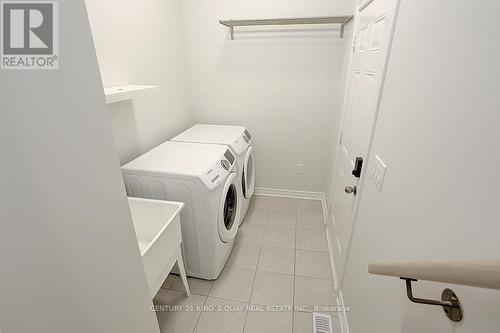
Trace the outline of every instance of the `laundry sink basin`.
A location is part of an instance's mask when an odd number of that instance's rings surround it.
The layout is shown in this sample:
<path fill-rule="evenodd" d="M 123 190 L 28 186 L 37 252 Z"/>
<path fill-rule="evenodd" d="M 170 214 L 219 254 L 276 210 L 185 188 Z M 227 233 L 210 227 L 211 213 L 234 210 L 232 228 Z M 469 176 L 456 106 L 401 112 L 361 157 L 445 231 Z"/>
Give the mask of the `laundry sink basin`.
<path fill-rule="evenodd" d="M 180 213 L 185 203 L 177 202 L 128 197 L 128 200 L 139 248 L 143 261 L 145 271 L 152 298 L 156 294 L 176 262 L 182 267 L 181 271 L 184 271 L 181 252 L 181 241 L 182 243 L 180 220 Z"/>

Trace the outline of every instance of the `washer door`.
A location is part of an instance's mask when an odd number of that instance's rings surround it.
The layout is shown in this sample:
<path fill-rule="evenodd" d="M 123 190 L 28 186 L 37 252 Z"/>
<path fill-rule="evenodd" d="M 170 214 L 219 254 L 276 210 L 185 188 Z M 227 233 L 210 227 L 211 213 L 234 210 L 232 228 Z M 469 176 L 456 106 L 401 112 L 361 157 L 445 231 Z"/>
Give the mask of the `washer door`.
<path fill-rule="evenodd" d="M 250 199 L 254 192 L 255 184 L 255 165 L 253 157 L 253 148 L 254 147 L 250 146 L 245 157 L 243 168 L 242 181 L 242 186 L 243 194 L 246 199 Z"/>
<path fill-rule="evenodd" d="M 229 175 L 224 188 L 219 209 L 218 225 L 219 237 L 225 243 L 233 241 L 237 232 L 239 224 L 241 205 L 241 195 L 240 186 L 241 186 L 235 173 L 234 172 Z"/>

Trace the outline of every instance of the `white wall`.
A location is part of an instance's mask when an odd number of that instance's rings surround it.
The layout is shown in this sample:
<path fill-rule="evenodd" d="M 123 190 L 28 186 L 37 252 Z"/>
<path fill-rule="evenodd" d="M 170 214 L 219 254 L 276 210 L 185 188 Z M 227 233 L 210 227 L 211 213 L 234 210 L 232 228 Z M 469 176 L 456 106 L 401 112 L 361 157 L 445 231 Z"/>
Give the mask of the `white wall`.
<path fill-rule="evenodd" d="M 284 189 L 325 192 L 327 188 L 326 180 L 331 165 L 332 137 L 341 108 L 341 99 L 343 95 L 342 68 L 346 39 L 338 39 L 338 26 L 302 27 L 295 31 L 290 27 L 265 27 L 263 32 L 254 32 L 260 28 L 237 28 L 235 41 L 229 41 L 228 29 L 218 23 L 219 19 L 265 18 L 338 15 L 351 13 L 351 1 L 309 0 L 240 1 L 230 0 L 183 0 L 182 5 L 189 83 L 189 108 L 195 122 L 246 125 L 255 137 L 257 172 L 257 186 Z M 296 164 L 305 164 L 305 175 L 296 175 Z"/>
<path fill-rule="evenodd" d="M 455 325 L 444 316 L 442 308 L 413 304 L 406 298 L 403 282 L 395 278 L 371 276 L 367 272 L 367 264 L 376 261 L 405 260 L 428 260 L 498 259 L 500 252 L 498 237 L 500 230 L 497 190 L 500 186 L 500 181 L 496 174 L 500 168 L 498 129 L 500 122 L 499 54 L 497 16 L 500 6 L 487 1 L 420 1 L 402 0 L 372 152 L 379 155 L 388 166 L 383 192 L 379 192 L 369 179 L 365 185 L 342 289 L 345 302 L 352 310 L 348 315 L 351 332 L 371 332 L 375 333 L 396 332 L 455 332 L 497 332 L 500 325 L 500 292 L 460 286 L 425 282 L 415 283 L 415 295 L 420 297 L 439 298 L 443 287 L 452 287 L 458 294 L 465 311 L 464 320 Z M 369 161 L 368 171 L 372 168 L 373 161 Z"/>
<path fill-rule="evenodd" d="M 139 155 L 176 135 L 190 125 L 187 107 L 187 92 L 185 72 L 185 63 L 181 17 L 180 0 L 151 0 L 139 2 L 131 0 L 86 0 L 104 87 L 127 84 L 137 84 L 156 85 L 161 88 L 146 92 L 132 102 L 128 101 L 112 104 L 109 107 L 114 137 L 122 165 Z"/>
<path fill-rule="evenodd" d="M 150 312 L 151 301 L 126 199 L 100 80 L 98 66 L 84 4 L 81 0 L 60 3 L 60 69 L 56 71 L 39 70 L 29 71 L 2 71 L 0 78 L 1 103 L 0 140 L 0 153 L 2 157 L 0 203 L 0 331 L 5 333 L 16 332 L 86 333 L 91 332 L 159 332 L 154 312 Z"/>

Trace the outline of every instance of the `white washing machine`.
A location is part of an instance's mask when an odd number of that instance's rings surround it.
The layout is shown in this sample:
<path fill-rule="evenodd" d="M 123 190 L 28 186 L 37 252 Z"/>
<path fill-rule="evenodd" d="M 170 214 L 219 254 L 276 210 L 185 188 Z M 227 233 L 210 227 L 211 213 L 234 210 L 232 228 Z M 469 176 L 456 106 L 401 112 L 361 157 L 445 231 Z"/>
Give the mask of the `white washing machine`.
<path fill-rule="evenodd" d="M 182 246 L 187 275 L 208 280 L 216 279 L 222 270 L 231 252 L 239 224 L 242 200 L 241 185 L 235 171 L 236 161 L 234 154 L 225 145 L 215 145 L 174 142 L 166 142 L 146 153 L 122 167 L 127 192 L 129 196 L 163 200 L 183 201 L 186 205 L 181 214 Z"/>
<path fill-rule="evenodd" d="M 243 221 L 249 206 L 251 198 L 253 194 L 255 186 L 255 165 L 253 157 L 252 137 L 249 132 L 245 127 L 237 126 L 211 125 L 201 124 L 196 124 L 182 133 L 172 139 L 171 141 L 200 143 L 211 144 L 223 144 L 228 146 L 236 157 L 237 163 L 237 170 L 242 186 L 243 199 L 240 223 Z"/>

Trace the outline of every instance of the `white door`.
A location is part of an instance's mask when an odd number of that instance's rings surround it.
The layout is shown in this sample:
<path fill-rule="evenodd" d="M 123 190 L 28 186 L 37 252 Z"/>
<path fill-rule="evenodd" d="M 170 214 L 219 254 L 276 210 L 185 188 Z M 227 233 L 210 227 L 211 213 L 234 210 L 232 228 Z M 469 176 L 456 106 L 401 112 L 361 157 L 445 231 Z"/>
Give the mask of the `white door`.
<path fill-rule="evenodd" d="M 366 170 L 366 163 L 377 113 L 379 97 L 384 74 L 389 45 L 392 38 L 392 28 L 397 0 L 365 0 L 359 2 L 356 25 L 355 40 L 349 73 L 349 84 L 344 105 L 344 114 L 342 134 L 337 156 L 337 166 L 334 183 L 335 187 L 332 205 L 332 211 L 333 229 L 330 235 L 333 235 L 332 243 L 337 282 L 337 288 L 340 286 L 342 279 L 358 203 Z M 363 158 L 363 166 L 360 178 L 353 175 L 357 158 Z"/>

